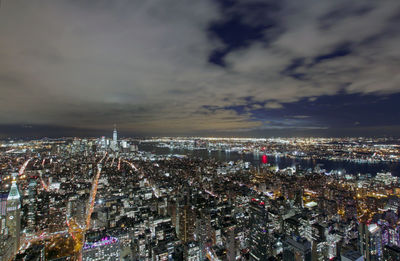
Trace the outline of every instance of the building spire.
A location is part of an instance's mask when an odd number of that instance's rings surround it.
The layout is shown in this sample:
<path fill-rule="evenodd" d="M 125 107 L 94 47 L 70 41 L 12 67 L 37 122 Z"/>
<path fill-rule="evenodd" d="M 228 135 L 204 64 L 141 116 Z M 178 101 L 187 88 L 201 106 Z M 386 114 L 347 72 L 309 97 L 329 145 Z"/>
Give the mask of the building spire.
<path fill-rule="evenodd" d="M 18 189 L 17 184 L 15 179 L 13 179 L 11 188 L 9 193 L 8 196 L 7 200 L 13 200 L 18 199 L 18 200 L 20 199 L 20 195 Z"/>

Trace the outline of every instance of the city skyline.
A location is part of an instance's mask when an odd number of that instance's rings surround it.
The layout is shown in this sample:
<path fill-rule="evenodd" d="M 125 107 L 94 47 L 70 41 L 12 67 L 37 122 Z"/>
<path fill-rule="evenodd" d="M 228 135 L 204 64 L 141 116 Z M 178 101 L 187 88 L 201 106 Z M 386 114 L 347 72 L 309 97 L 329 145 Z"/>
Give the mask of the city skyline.
<path fill-rule="evenodd" d="M 49 139 L 0 142 L 0 260 L 31 260 L 136 261 L 141 260 L 212 261 L 232 260 L 250 261 L 263 260 L 290 261 L 347 260 L 385 261 L 398 260 L 400 256 L 400 181 L 400 156 L 398 140 L 385 138 L 205 138 L 198 137 L 156 138 L 118 138 L 118 131 L 114 128 L 113 137 Z"/>
<path fill-rule="evenodd" d="M 396 0 L 383 2 L 361 1 L 352 4 L 347 1 L 293 1 L 229 0 L 185 2 L 177 1 L 42 1 L 2 0 L 0 8 L 0 138 L 21 137 L 101 136 L 107 134 L 115 122 L 122 136 L 157 136 L 178 135 L 270 137 L 276 136 L 398 136 L 400 129 L 400 97 L 399 60 L 400 31 L 398 27 L 400 4 Z"/>
<path fill-rule="evenodd" d="M 327 261 L 400 261 L 400 1 L 296 0 L 0 0 L 0 261 Z"/>

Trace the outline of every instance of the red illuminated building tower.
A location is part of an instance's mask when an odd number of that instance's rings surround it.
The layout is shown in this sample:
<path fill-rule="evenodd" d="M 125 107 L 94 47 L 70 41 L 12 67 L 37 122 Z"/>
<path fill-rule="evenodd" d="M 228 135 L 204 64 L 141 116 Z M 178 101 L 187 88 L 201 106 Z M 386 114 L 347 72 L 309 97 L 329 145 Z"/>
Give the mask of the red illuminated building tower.
<path fill-rule="evenodd" d="M 266 154 L 262 155 L 262 162 L 263 164 L 267 164 L 268 163 L 268 159 L 266 155 L 264 155 Z"/>

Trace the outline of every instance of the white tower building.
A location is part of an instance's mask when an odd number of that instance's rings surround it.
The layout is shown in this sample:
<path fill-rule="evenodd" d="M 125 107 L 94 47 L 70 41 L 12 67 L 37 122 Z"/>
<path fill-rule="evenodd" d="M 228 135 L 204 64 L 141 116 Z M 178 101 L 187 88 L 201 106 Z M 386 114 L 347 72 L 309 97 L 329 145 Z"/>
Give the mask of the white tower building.
<path fill-rule="evenodd" d="M 118 137 L 117 132 L 116 125 L 114 125 L 113 136 L 113 141 L 116 145 L 117 143 L 117 139 Z"/>
<path fill-rule="evenodd" d="M 114 123 L 113 138 L 111 145 L 111 149 L 114 151 L 117 151 L 118 149 L 118 136 L 116 126 Z"/>
<path fill-rule="evenodd" d="M 12 184 L 7 200 L 7 217 L 6 224 L 8 228 L 10 236 L 11 236 L 14 244 L 14 253 L 18 252 L 20 241 L 20 228 L 21 222 L 20 211 L 21 205 L 20 200 L 20 196 L 17 185 L 15 179 L 14 181 L 13 179 Z"/>

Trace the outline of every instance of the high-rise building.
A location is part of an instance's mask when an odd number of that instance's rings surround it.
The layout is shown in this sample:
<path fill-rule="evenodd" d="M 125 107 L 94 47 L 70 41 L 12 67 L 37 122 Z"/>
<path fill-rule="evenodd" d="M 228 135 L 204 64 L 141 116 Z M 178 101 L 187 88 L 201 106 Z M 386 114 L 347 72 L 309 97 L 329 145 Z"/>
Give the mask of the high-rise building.
<path fill-rule="evenodd" d="M 27 219 L 28 231 L 30 232 L 34 232 L 36 223 L 35 221 L 36 217 L 36 190 L 37 184 L 35 180 L 31 180 L 28 187 L 28 196 L 29 204 L 28 208 Z"/>
<path fill-rule="evenodd" d="M 7 202 L 8 194 L 7 192 L 0 192 L 0 216 L 6 216 L 6 208 L 7 210 L 6 206 Z"/>
<path fill-rule="evenodd" d="M 20 241 L 20 227 L 21 223 L 20 216 L 20 210 L 21 206 L 20 201 L 20 196 L 17 185 L 16 180 L 12 181 L 12 185 L 7 199 L 7 215 L 6 223 L 8 230 L 9 236 L 10 234 L 11 239 L 14 243 L 14 253 L 18 252 Z"/>
<path fill-rule="evenodd" d="M 381 231 L 380 227 L 375 224 L 370 224 L 360 223 L 359 228 L 359 249 L 361 253 L 366 261 L 383 260 L 383 255 L 382 242 Z"/>
<path fill-rule="evenodd" d="M 201 251 L 201 257 L 203 261 L 206 256 L 206 249 L 207 247 L 211 247 L 212 243 L 211 245 L 212 239 L 211 241 L 212 234 L 211 219 L 210 214 L 205 211 L 200 213 L 199 213 L 197 217 L 196 218 L 196 228 L 195 232 L 196 238 L 194 239 L 199 242 L 199 246 Z"/>
<path fill-rule="evenodd" d="M 0 260 L 10 260 L 14 255 L 14 243 L 9 239 L 13 239 L 9 236 L 8 230 L 7 223 L 7 204 L 8 192 L 0 192 Z"/>
<path fill-rule="evenodd" d="M 102 136 L 100 142 L 100 146 L 102 150 L 103 148 L 103 151 L 106 147 L 107 146 L 105 136 Z"/>
<path fill-rule="evenodd" d="M 118 238 L 108 236 L 94 242 L 86 242 L 83 247 L 82 254 L 82 261 L 96 261 L 105 260 L 109 261 L 120 260 L 120 243 Z"/>
<path fill-rule="evenodd" d="M 6 218 L 7 208 L 7 203 L 8 193 L 6 192 L 0 192 L 0 239 L 2 235 L 3 236 L 6 236 L 7 232 L 8 233 L 6 224 L 7 216 Z"/>
<path fill-rule="evenodd" d="M 270 241 L 268 230 L 268 213 L 265 207 L 265 202 L 253 200 L 249 208 L 250 213 L 250 217 L 249 221 L 250 229 L 249 241 L 250 251 L 250 260 L 267 260 L 272 254 L 272 245 Z"/>
<path fill-rule="evenodd" d="M 312 254 L 311 251 L 311 243 L 304 238 L 294 236 L 293 238 L 289 238 L 284 242 L 283 251 L 283 260 L 288 261 L 311 261 Z"/>
<path fill-rule="evenodd" d="M 193 240 L 194 233 L 195 227 L 195 213 L 194 209 L 190 206 L 185 204 L 185 205 L 179 207 L 178 212 L 178 218 L 179 226 L 177 226 L 177 234 L 178 238 L 184 242 L 187 242 Z"/>
<path fill-rule="evenodd" d="M 111 142 L 111 148 L 113 151 L 117 151 L 118 149 L 118 136 L 117 132 L 116 125 L 114 125 L 113 136 L 113 138 Z"/>
<path fill-rule="evenodd" d="M 116 144 L 117 143 L 118 137 L 117 132 L 116 125 L 114 125 L 113 136 L 113 140 Z"/>

